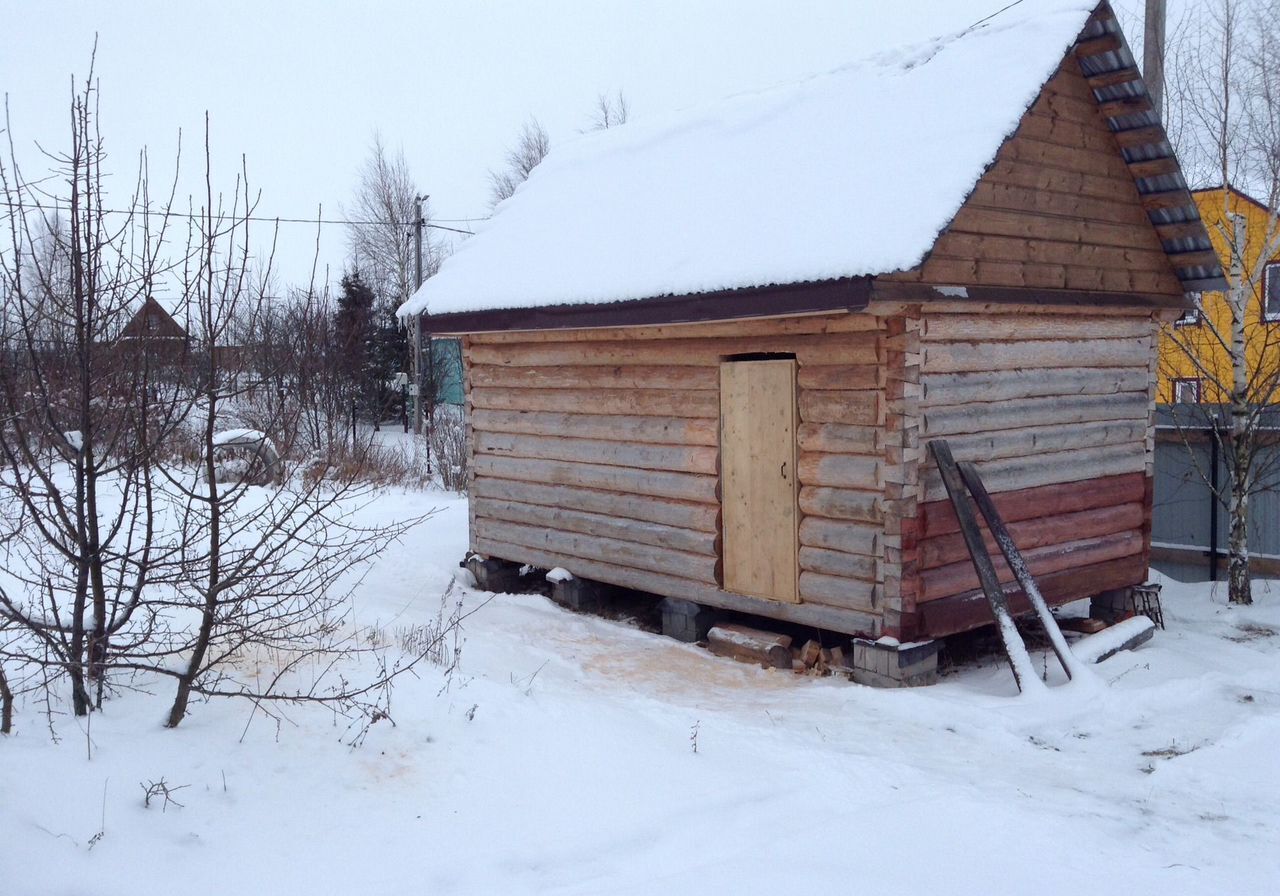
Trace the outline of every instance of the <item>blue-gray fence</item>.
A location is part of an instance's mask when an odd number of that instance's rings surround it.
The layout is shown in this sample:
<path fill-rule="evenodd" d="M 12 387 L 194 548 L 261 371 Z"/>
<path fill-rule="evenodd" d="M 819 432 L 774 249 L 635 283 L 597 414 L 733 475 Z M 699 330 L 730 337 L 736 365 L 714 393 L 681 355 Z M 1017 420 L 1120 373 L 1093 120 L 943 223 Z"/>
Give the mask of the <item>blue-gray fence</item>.
<path fill-rule="evenodd" d="M 1223 495 L 1228 494 L 1227 466 L 1216 447 L 1208 417 L 1185 416 L 1176 423 L 1171 409 L 1160 409 L 1156 437 L 1153 522 L 1152 539 L 1157 564 L 1196 569 L 1208 574 L 1215 565 L 1223 576 L 1229 535 L 1228 512 L 1222 502 L 1214 499 L 1211 484 L 1215 479 Z M 1280 444 L 1263 446 L 1254 467 L 1264 473 L 1259 489 L 1251 495 L 1249 510 L 1249 544 L 1251 554 L 1263 561 L 1280 562 Z"/>

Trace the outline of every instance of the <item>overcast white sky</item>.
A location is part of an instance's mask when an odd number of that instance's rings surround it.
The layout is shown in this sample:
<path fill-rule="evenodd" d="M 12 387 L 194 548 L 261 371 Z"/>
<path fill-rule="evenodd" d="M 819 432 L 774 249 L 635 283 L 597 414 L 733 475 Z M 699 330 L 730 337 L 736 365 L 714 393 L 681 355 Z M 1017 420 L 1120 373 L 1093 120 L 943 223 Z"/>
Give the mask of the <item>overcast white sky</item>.
<path fill-rule="evenodd" d="M 375 128 L 392 148 L 402 149 L 438 220 L 480 217 L 487 211 L 487 168 L 496 167 L 523 120 L 536 114 L 558 144 L 585 128 L 597 93 L 622 89 L 635 116 L 664 112 L 836 67 L 918 34 L 922 17 L 936 23 L 935 34 L 955 30 L 1007 4 L 1007 0 L 925 0 L 820 2 L 816 0 L 638 0 L 364 3 L 222 1 L 208 4 L 127 0 L 97 4 L 0 0 L 0 91 L 7 94 L 15 139 L 30 176 L 41 165 L 32 144 L 63 145 L 72 73 L 84 76 L 96 32 L 103 130 L 121 176 L 130 170 L 139 147 L 148 146 L 154 173 L 171 166 L 179 128 L 184 134 L 187 169 L 194 173 L 204 111 L 211 116 L 216 182 L 230 187 L 243 152 L 265 216 L 340 216 Z M 314 226 L 283 225 L 277 267 L 284 283 L 305 282 L 314 245 Z M 324 227 L 319 258 L 337 275 L 346 252 L 343 229 Z M 1143 0 L 1122 0 L 1116 6 L 1140 11 Z"/>

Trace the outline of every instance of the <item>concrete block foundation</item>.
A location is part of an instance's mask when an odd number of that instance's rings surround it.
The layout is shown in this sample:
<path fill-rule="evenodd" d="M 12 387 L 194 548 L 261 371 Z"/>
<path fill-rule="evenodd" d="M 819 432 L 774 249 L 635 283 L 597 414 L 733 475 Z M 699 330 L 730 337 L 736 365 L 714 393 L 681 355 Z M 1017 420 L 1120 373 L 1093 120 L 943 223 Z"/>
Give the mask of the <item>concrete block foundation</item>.
<path fill-rule="evenodd" d="M 549 579 L 552 589 L 551 600 L 562 607 L 577 612 L 597 612 L 606 602 L 611 586 L 589 580 L 570 577 L 566 578 Z"/>
<path fill-rule="evenodd" d="M 664 635 L 689 643 L 705 640 L 710 629 L 717 619 L 716 611 L 690 601 L 668 597 L 661 600 L 662 630 Z"/>
<path fill-rule="evenodd" d="M 938 678 L 938 653 L 941 646 L 941 641 L 929 641 L 903 645 L 855 638 L 852 643 L 851 665 L 855 682 L 871 686 L 891 688 L 924 686 L 937 683 Z"/>
<path fill-rule="evenodd" d="M 1134 606 L 1131 588 L 1119 588 L 1102 592 L 1092 597 L 1090 601 L 1090 616 L 1111 625 L 1134 614 Z"/>
<path fill-rule="evenodd" d="M 479 590 L 500 593 L 518 593 L 522 590 L 520 570 L 520 565 L 509 561 L 486 558 L 474 554 L 468 556 L 461 564 L 473 574 Z"/>

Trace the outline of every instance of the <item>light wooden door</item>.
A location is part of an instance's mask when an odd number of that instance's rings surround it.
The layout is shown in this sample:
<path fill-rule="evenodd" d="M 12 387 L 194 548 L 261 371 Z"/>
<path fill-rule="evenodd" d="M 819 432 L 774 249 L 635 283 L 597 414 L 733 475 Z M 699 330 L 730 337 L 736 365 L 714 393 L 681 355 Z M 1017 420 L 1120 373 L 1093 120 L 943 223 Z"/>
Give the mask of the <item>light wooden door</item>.
<path fill-rule="evenodd" d="M 730 592 L 798 603 L 797 584 L 798 521 L 796 473 L 796 373 L 794 360 L 727 361 L 720 368 L 721 423 L 721 476 L 724 588 Z"/>

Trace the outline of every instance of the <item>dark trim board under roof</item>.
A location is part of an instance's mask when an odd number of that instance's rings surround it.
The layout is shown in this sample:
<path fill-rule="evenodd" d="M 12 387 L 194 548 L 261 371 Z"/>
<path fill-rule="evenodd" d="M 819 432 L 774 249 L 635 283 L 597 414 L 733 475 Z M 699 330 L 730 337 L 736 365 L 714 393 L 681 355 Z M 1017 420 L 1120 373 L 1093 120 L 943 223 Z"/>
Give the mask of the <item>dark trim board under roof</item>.
<path fill-rule="evenodd" d="M 1185 310 L 1193 306 L 1185 297 L 1140 293 L 1116 293 L 978 286 L 950 286 L 903 283 L 866 277 L 784 286 L 737 289 L 711 293 L 597 304 L 562 305 L 524 309 L 496 309 L 445 315 L 420 315 L 423 335 L 450 336 L 492 332 L 672 325 L 728 320 L 863 311 L 871 301 L 918 304 L 942 301 L 968 301 L 976 303 L 1076 306 L 1166 308 Z"/>
<path fill-rule="evenodd" d="M 499 309 L 421 317 L 423 332 L 438 335 L 506 331 L 660 325 L 845 311 L 857 311 L 865 308 L 870 300 L 872 277 L 859 277 L 790 285 L 733 289 L 706 293 L 614 302 L 558 305 L 518 309 Z"/>

